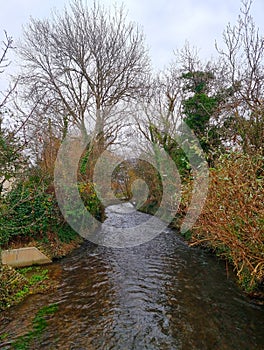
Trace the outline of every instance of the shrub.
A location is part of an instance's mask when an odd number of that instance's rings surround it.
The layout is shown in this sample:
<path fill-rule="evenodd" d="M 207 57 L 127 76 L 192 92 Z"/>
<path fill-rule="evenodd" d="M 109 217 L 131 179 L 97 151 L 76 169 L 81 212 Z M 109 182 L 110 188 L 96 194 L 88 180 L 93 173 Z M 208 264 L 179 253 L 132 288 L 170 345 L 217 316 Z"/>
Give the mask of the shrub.
<path fill-rule="evenodd" d="M 264 175 L 263 157 L 259 156 L 252 158 L 247 155 L 237 154 L 234 153 L 223 157 L 218 161 L 215 168 L 210 170 L 210 185 L 207 200 L 201 216 L 193 231 L 193 240 L 197 242 L 203 242 L 210 247 L 217 251 L 217 253 L 232 262 L 234 266 L 241 284 L 247 291 L 250 291 L 263 282 L 264 276 Z"/>
<path fill-rule="evenodd" d="M 17 236 L 31 237 L 38 238 L 45 237 L 46 233 L 50 231 L 56 225 L 62 221 L 58 208 L 56 204 L 56 199 L 53 193 L 48 193 L 49 179 L 43 178 L 37 173 L 33 172 L 29 177 L 18 182 L 10 192 L 3 198 L 1 198 L 0 227 L 0 245 L 6 244 Z"/>
<path fill-rule="evenodd" d="M 15 240 L 19 237 L 24 239 L 33 238 L 37 240 L 47 240 L 49 232 L 55 232 L 60 240 L 67 243 L 76 238 L 76 234 L 66 222 L 59 209 L 56 198 L 52 179 L 47 175 L 43 176 L 39 171 L 35 170 L 23 181 L 19 181 L 7 195 L 0 198 L 0 246 L 6 246 L 11 240 Z M 85 207 L 96 219 L 103 220 L 104 214 L 104 209 L 96 194 L 93 183 L 79 183 L 78 188 Z M 71 201 L 68 202 L 68 214 L 73 216 L 77 221 L 81 213 L 72 209 Z M 67 203 L 67 199 L 64 201 Z"/>

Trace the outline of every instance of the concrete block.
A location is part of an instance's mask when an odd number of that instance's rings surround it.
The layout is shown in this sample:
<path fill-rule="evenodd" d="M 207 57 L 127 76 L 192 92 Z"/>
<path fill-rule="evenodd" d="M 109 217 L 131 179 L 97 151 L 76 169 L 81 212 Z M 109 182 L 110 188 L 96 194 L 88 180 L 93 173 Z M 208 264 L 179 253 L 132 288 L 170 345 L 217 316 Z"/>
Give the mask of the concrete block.
<path fill-rule="evenodd" d="M 50 263 L 52 262 L 48 257 L 41 252 L 35 247 L 24 247 L 26 248 L 22 248 L 2 251 L 1 256 L 2 260 L 2 264 L 8 265 L 14 267 L 24 267 L 34 265 L 40 265 Z"/>

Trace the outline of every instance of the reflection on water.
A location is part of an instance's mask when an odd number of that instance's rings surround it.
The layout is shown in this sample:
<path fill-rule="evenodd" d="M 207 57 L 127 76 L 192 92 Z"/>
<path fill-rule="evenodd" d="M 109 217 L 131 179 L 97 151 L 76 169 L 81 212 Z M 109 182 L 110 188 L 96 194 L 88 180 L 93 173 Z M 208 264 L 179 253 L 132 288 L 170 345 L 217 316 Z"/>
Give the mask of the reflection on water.
<path fill-rule="evenodd" d="M 26 333 L 35 314 L 42 306 L 58 302 L 59 310 L 48 320 L 48 326 L 40 339 L 32 345 L 32 349 L 104 349 L 168 350 L 175 349 L 218 349 L 263 350 L 264 338 L 263 334 L 264 324 L 263 308 L 252 304 L 243 296 L 236 286 L 232 278 L 227 279 L 223 265 L 210 255 L 196 248 L 190 248 L 172 231 L 168 229 L 151 241 L 137 247 L 122 249 L 104 248 L 87 242 L 70 256 L 53 265 L 52 272 L 60 281 L 59 289 L 48 294 L 31 296 L 22 304 L 3 313 L 0 333 L 8 333 L 9 337 L 3 341 L 1 348 L 11 349 L 11 342 L 20 335 Z M 131 211 L 120 212 L 120 207 L 113 207 L 109 213 L 109 222 L 119 227 L 146 220 L 146 215 Z"/>

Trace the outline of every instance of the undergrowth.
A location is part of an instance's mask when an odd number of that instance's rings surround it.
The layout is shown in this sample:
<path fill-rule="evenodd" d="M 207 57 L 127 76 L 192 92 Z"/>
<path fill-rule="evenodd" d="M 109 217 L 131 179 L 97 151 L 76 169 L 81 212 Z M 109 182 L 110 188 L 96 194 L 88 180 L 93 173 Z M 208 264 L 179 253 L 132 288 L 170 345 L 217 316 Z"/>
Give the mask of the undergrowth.
<path fill-rule="evenodd" d="M 233 154 L 224 156 L 219 160 L 214 169 L 210 169 L 210 184 L 207 199 L 201 215 L 192 232 L 192 238 L 193 242 L 204 244 L 214 250 L 221 257 L 225 258 L 233 264 L 241 286 L 246 292 L 251 293 L 263 284 L 264 278 L 264 169 L 263 157 L 260 156 L 253 159 L 247 155 L 237 154 Z"/>

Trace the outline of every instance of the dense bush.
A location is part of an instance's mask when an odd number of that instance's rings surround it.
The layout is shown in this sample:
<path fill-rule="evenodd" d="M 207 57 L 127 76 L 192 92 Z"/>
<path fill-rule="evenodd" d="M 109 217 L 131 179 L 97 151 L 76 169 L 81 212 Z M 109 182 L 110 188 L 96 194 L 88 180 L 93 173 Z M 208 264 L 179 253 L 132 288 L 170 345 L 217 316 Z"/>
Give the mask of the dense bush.
<path fill-rule="evenodd" d="M 7 243 L 18 235 L 21 236 L 39 238 L 44 237 L 47 232 L 52 229 L 53 226 L 58 224 L 59 215 L 54 195 L 52 193 L 48 193 L 49 182 L 47 178 L 42 178 L 38 173 L 33 173 L 28 178 L 19 181 L 5 197 L 1 198 L 0 227 L 0 244 L 2 245 Z"/>
<path fill-rule="evenodd" d="M 8 194 L 0 199 L 0 246 L 4 246 L 18 237 L 24 239 L 33 238 L 39 240 L 45 240 L 50 232 L 55 232 L 62 241 L 67 242 L 76 236 L 72 230 L 65 221 L 58 207 L 53 184 L 49 176 L 43 176 L 40 172 L 34 171 L 23 180 L 19 181 Z M 81 183 L 79 187 L 80 194 L 87 210 L 98 219 L 102 218 L 103 209 L 92 185 Z M 77 213 L 71 213 L 78 217 Z"/>
<path fill-rule="evenodd" d="M 246 290 L 250 291 L 263 282 L 264 278 L 264 166 L 263 157 L 260 156 L 253 158 L 246 155 L 236 154 L 231 154 L 220 158 L 215 168 L 210 170 L 210 185 L 207 200 L 201 216 L 193 232 L 192 238 L 197 242 L 202 242 L 217 251 L 217 253 L 232 262 L 235 267 L 240 282 Z"/>

